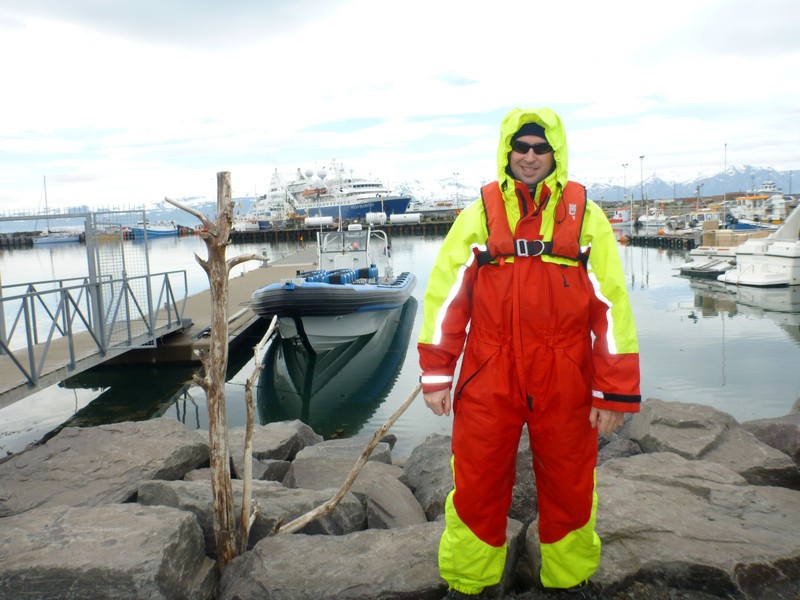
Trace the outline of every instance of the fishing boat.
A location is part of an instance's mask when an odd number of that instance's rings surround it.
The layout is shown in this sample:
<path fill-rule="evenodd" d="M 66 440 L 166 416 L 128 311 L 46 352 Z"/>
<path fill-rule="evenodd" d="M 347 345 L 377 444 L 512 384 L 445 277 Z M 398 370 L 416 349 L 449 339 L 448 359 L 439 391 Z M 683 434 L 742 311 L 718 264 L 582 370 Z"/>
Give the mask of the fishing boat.
<path fill-rule="evenodd" d="M 259 316 L 270 319 L 277 314 L 279 334 L 286 339 L 299 339 L 308 351 L 318 353 L 378 330 L 388 317 L 389 311 L 405 304 L 416 284 L 416 276 L 408 271 L 393 275 L 388 237 L 383 231 L 352 226 L 346 230 L 317 232 L 318 269 L 297 272 L 295 277 L 260 288 L 252 294 L 249 306 Z"/>
<path fill-rule="evenodd" d="M 800 285 L 800 207 L 796 207 L 782 225 L 774 232 L 764 238 L 751 238 L 735 248 L 736 267 L 720 275 L 717 280 L 726 283 L 745 286 L 768 287 L 778 287 Z"/>
<path fill-rule="evenodd" d="M 787 216 L 787 209 L 788 203 L 781 190 L 771 181 L 765 181 L 760 188 L 754 191 L 752 195 L 740 196 L 727 203 L 727 225 L 729 229 L 745 230 L 750 229 L 766 229 L 774 231 L 784 222 Z"/>
<path fill-rule="evenodd" d="M 273 174 L 267 200 L 272 205 L 283 203 L 287 213 L 293 213 L 302 217 L 329 217 L 342 220 L 353 220 L 364 219 L 367 213 L 404 214 L 412 197 L 405 194 L 395 194 L 377 178 L 357 178 L 347 174 L 342 164 L 333 161 L 328 168 L 297 170 L 293 177 L 284 177 L 276 170 Z"/>
<path fill-rule="evenodd" d="M 633 221 L 632 212 L 628 209 L 616 209 L 612 215 L 608 217 L 609 222 L 611 223 L 612 227 L 617 227 L 631 224 Z"/>
<path fill-rule="evenodd" d="M 662 209 L 650 208 L 647 213 L 639 217 L 637 221 L 639 226 L 643 226 L 647 229 L 658 229 L 666 227 L 668 219 L 668 217 Z"/>
<path fill-rule="evenodd" d="M 80 241 L 80 234 L 65 230 L 52 229 L 50 226 L 49 214 L 50 215 L 47 196 L 46 176 L 43 177 L 44 193 L 44 199 L 46 219 L 46 229 L 37 236 L 33 238 L 34 245 L 61 243 L 72 243 Z"/>
<path fill-rule="evenodd" d="M 696 210 L 681 214 L 668 217 L 666 223 L 667 228 L 671 230 L 693 230 L 718 229 L 725 226 L 725 221 L 721 214 L 716 210 L 708 208 L 701 208 Z"/>
<path fill-rule="evenodd" d="M 156 237 L 169 237 L 178 235 L 178 228 L 175 221 L 159 221 L 155 222 L 145 221 L 139 221 L 136 226 L 130 228 L 131 233 L 135 239 L 140 239 Z"/>

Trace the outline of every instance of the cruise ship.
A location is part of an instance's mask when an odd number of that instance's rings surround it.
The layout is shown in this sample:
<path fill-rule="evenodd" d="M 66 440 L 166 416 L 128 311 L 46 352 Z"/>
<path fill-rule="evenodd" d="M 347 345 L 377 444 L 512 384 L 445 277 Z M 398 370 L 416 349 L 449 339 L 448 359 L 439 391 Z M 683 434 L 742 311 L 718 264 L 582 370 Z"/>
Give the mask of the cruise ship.
<path fill-rule="evenodd" d="M 268 203 L 273 206 L 282 202 L 288 212 L 304 217 L 330 217 L 343 220 L 364 219 L 368 213 L 383 213 L 388 216 L 405 213 L 412 198 L 410 195 L 395 194 L 377 178 L 358 178 L 346 173 L 342 164 L 333 161 L 328 168 L 297 170 L 294 176 L 284 177 L 276 169 L 272 176 L 269 192 L 267 196 Z"/>

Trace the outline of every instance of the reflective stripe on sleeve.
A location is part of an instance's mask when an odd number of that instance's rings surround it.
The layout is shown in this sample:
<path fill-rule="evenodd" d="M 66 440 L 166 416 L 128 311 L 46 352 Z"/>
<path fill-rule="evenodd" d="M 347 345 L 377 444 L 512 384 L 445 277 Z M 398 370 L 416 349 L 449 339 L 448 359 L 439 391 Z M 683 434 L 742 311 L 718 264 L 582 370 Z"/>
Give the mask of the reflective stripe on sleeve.
<path fill-rule="evenodd" d="M 424 376 L 424 375 L 420 377 L 420 382 L 423 384 L 432 384 L 451 383 L 453 380 L 453 376 L 439 375 L 430 375 Z"/>

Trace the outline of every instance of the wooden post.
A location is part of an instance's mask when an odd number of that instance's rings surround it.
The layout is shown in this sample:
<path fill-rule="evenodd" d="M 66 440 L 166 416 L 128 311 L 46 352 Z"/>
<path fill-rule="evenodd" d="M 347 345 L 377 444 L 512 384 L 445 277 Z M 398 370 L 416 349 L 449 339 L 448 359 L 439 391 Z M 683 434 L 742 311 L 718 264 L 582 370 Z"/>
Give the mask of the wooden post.
<path fill-rule="evenodd" d="M 226 261 L 226 252 L 233 220 L 234 204 L 232 200 L 230 172 L 218 172 L 217 177 L 217 218 L 213 222 L 197 211 L 168 198 L 168 202 L 196 216 L 204 226 L 200 234 L 208 249 L 208 259 L 204 260 L 195 255 L 197 261 L 205 271 L 209 280 L 211 296 L 211 320 L 209 353 L 199 352 L 204 374 L 194 376 L 195 382 L 204 390 L 207 400 L 209 422 L 210 466 L 212 483 L 214 530 L 220 571 L 237 555 L 241 546 L 233 495 L 230 471 L 230 456 L 228 444 L 226 406 L 224 389 L 228 359 L 228 299 L 230 270 L 238 264 L 255 258 L 254 254 L 241 255 Z M 248 412 L 247 432 L 252 432 L 252 415 Z M 251 477 L 251 473 L 244 473 L 245 478 Z"/>

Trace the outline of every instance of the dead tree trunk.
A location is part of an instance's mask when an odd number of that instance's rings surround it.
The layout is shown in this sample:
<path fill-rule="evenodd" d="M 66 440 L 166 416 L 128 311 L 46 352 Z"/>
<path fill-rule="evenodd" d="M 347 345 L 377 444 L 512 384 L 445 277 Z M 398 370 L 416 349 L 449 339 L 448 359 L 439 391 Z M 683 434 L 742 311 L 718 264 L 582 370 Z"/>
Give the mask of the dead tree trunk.
<path fill-rule="evenodd" d="M 232 225 L 234 204 L 232 200 L 230 172 L 218 172 L 217 177 L 217 218 L 213 223 L 199 212 L 172 200 L 167 201 L 198 217 L 204 226 L 201 236 L 207 246 L 208 259 L 204 260 L 195 254 L 196 259 L 208 276 L 211 294 L 211 321 L 210 344 L 208 353 L 201 352 L 200 357 L 203 368 L 203 376 L 195 375 L 195 381 L 206 393 L 209 419 L 210 466 L 211 471 L 215 538 L 220 569 L 224 570 L 227 563 L 239 553 L 241 534 L 238 530 L 231 480 L 227 430 L 226 406 L 224 389 L 228 358 L 228 307 L 229 273 L 234 266 L 256 257 L 252 254 L 242 255 L 226 261 L 226 250 Z M 251 415 L 249 413 L 247 427 L 250 432 L 253 426 Z"/>

